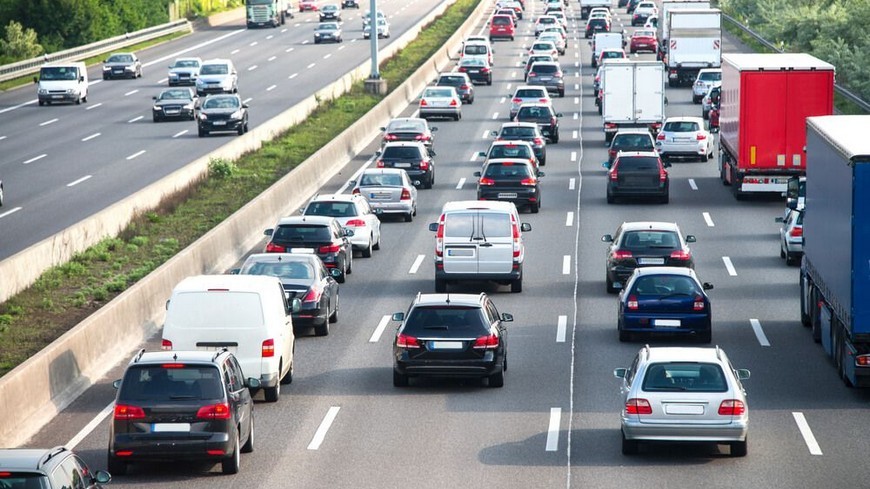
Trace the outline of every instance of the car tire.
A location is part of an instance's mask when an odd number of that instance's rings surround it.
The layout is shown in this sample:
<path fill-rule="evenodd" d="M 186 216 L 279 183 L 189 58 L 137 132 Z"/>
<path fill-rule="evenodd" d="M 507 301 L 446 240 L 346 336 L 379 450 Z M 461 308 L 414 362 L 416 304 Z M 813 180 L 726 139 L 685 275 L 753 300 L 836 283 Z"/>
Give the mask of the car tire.
<path fill-rule="evenodd" d="M 800 261 L 795 255 L 795 254 L 790 253 L 786 253 L 786 265 L 789 266 L 794 266 L 799 265 Z"/>
<path fill-rule="evenodd" d="M 348 275 L 352 274 L 352 260 L 353 256 L 352 252 L 348 254 L 346 264 L 345 274 Z"/>
<path fill-rule="evenodd" d="M 412 222 L 413 220 L 413 214 L 414 213 L 410 212 L 404 215 L 404 221 L 407 222 Z"/>
<path fill-rule="evenodd" d="M 292 384 L 293 380 L 294 370 L 294 365 L 291 361 L 290 367 L 284 375 L 280 380 L 281 385 L 287 385 Z M 293 350 L 295 355 L 295 337 L 294 339 Z"/>
<path fill-rule="evenodd" d="M 393 371 L 393 383 L 394 387 L 407 387 L 409 384 L 409 376 L 401 374 L 395 371 L 395 368 Z"/>
<path fill-rule="evenodd" d="M 491 375 L 487 378 L 488 386 L 492 388 L 500 388 L 504 386 L 505 376 L 505 370 L 504 365 L 501 370 Z"/>
<path fill-rule="evenodd" d="M 492 84 L 492 77 L 490 76 L 487 80 L 486 84 L 489 86 L 493 85 Z"/>
<path fill-rule="evenodd" d="M 742 441 L 730 442 L 730 453 L 732 457 L 745 457 L 748 452 L 748 447 L 747 445 L 748 441 L 748 437 Z"/>
<path fill-rule="evenodd" d="M 314 330 L 315 336 L 328 336 L 330 327 L 329 326 L 330 321 L 328 320 L 323 322 L 323 324 L 314 326 Z"/>
<path fill-rule="evenodd" d="M 701 99 L 699 97 L 695 96 L 693 96 L 692 99 L 693 104 L 697 104 L 700 103 Z"/>
<path fill-rule="evenodd" d="M 780 251 L 780 258 L 785 259 L 787 258 L 787 255 L 783 247 L 781 242 Z"/>
<path fill-rule="evenodd" d="M 459 121 L 461 119 L 461 115 L 460 114 L 456 114 L 453 116 L 454 120 L 455 121 Z"/>
<path fill-rule="evenodd" d="M 204 137 L 208 135 L 208 132 L 202 129 L 199 129 L 198 132 L 198 136 L 200 137 Z"/>
<path fill-rule="evenodd" d="M 281 383 L 279 382 L 275 387 L 267 388 L 263 389 L 265 401 L 270 403 L 277 402 L 280 397 L 280 387 Z"/>
<path fill-rule="evenodd" d="M 698 335 L 698 341 L 699 343 L 708 344 L 712 342 L 712 332 L 711 330 L 707 330 L 702 332 Z"/>
<path fill-rule="evenodd" d="M 625 331 L 619 329 L 618 333 L 619 341 L 622 342 L 629 342 L 631 339 L 631 334 Z"/>
<path fill-rule="evenodd" d="M 539 203 L 533 203 L 535 204 L 530 204 L 530 212 L 533 213 L 539 213 L 540 207 Z"/>
<path fill-rule="evenodd" d="M 107 470 L 114 476 L 122 476 L 127 474 L 128 468 L 128 463 L 113 456 L 109 453 L 107 457 Z"/>
<path fill-rule="evenodd" d="M 659 201 L 662 204 L 668 204 L 669 202 L 669 193 L 661 197 Z"/>
<path fill-rule="evenodd" d="M 346 273 L 342 273 L 339 277 L 336 277 L 336 281 L 340 284 L 342 284 L 346 282 Z M 344 272 L 344 270 L 342 267 L 342 271 Z"/>
<path fill-rule="evenodd" d="M 43 106 L 45 105 L 45 101 L 41 100 L 39 100 L 38 103 L 39 106 Z"/>
<path fill-rule="evenodd" d="M 249 433 L 248 437 L 244 444 L 241 448 L 241 453 L 250 453 L 254 451 L 254 443 L 255 439 L 254 432 L 254 419 L 253 408 L 250 414 Z"/>
<path fill-rule="evenodd" d="M 339 306 L 338 297 L 336 297 L 336 303 L 332 314 L 330 316 L 329 314 L 328 322 L 334 324 L 338 322 L 338 318 Z"/>
<path fill-rule="evenodd" d="M 374 250 L 379 250 L 381 249 L 380 242 L 381 236 L 379 233 L 379 237 L 377 241 L 373 243 L 372 248 Z"/>
<path fill-rule="evenodd" d="M 639 442 L 636 440 L 630 440 L 625 437 L 624 432 L 622 432 L 622 445 L 621 450 L 623 455 L 636 455 L 639 451 Z"/>
<path fill-rule="evenodd" d="M 609 192 L 607 192 L 606 197 L 607 204 L 613 204 L 616 202 L 616 198 Z"/>
<path fill-rule="evenodd" d="M 152 115 L 152 120 L 155 124 L 156 123 L 160 122 L 160 118 L 158 116 L 154 115 Z"/>
<path fill-rule="evenodd" d="M 372 256 L 373 244 L 372 245 L 373 237 L 372 235 L 371 238 L 366 248 L 363 249 L 361 255 L 365 258 L 371 258 Z"/>
<path fill-rule="evenodd" d="M 438 293 L 446 293 L 447 291 L 447 281 L 442 279 L 436 279 L 435 282 L 435 292 Z"/>
<path fill-rule="evenodd" d="M 511 293 L 521 293 L 523 288 L 523 281 L 522 277 L 519 278 L 515 280 L 514 280 L 510 283 Z"/>
<path fill-rule="evenodd" d="M 557 131 L 552 139 L 552 143 L 554 144 L 558 144 L 560 139 L 559 132 Z"/>
<path fill-rule="evenodd" d="M 614 286 L 614 284 L 609 275 L 610 274 L 606 274 L 606 292 L 610 294 L 618 293 L 618 289 Z"/>
<path fill-rule="evenodd" d="M 244 135 L 245 131 L 244 125 L 241 125 L 237 131 L 238 135 Z"/>
<path fill-rule="evenodd" d="M 237 474 L 239 470 L 240 462 L 240 447 L 239 434 L 236 433 L 232 454 L 221 462 L 222 473 L 226 475 Z"/>
<path fill-rule="evenodd" d="M 668 82 L 668 86 L 672 88 L 676 87 L 677 85 L 674 80 L 669 79 Z"/>

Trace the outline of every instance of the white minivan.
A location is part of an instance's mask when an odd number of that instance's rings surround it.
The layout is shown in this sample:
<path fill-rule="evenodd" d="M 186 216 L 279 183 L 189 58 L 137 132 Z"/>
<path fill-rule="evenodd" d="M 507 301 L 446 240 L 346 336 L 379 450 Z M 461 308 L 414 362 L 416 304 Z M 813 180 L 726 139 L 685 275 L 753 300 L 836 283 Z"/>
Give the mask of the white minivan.
<path fill-rule="evenodd" d="M 54 103 L 67 102 L 78 104 L 87 102 L 88 92 L 88 76 L 85 62 L 59 62 L 41 66 L 39 77 L 34 77 L 34 81 L 37 85 L 38 103 L 41 106 Z"/>
<path fill-rule="evenodd" d="M 203 275 L 185 278 L 175 287 L 167 304 L 167 311 L 163 329 L 162 346 L 163 350 L 218 350 L 226 348 L 236 356 L 246 377 L 260 378 L 266 401 L 273 402 L 279 399 L 281 385 L 292 383 L 295 343 L 291 315 L 300 305 L 298 299 L 288 303 L 280 279 L 273 276 L 239 275 Z"/>
<path fill-rule="evenodd" d="M 448 283 L 462 281 L 494 281 L 500 284 L 511 286 L 511 292 L 517 293 L 522 291 L 524 253 L 523 232 L 532 230 L 530 224 L 521 222 L 516 207 L 512 202 L 494 201 L 453 201 L 445 204 L 438 222 L 429 225 L 430 231 L 436 232 L 435 261 L 435 289 L 437 293 L 446 293 Z"/>

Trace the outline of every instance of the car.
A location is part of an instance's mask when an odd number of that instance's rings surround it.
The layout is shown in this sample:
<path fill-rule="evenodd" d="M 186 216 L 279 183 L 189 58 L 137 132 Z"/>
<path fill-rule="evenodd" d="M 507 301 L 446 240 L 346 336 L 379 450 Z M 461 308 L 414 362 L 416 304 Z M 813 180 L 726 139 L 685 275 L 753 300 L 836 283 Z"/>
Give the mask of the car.
<path fill-rule="evenodd" d="M 130 52 L 128 53 L 114 53 L 104 60 L 102 70 L 102 74 L 103 80 L 107 80 L 115 78 L 142 78 L 142 65 L 135 53 Z"/>
<path fill-rule="evenodd" d="M 515 24 L 521 19 L 514 9 L 505 7 L 506 8 L 500 8 L 495 11 L 493 15 L 505 15 L 509 16 L 513 18 Z"/>
<path fill-rule="evenodd" d="M 360 251 L 362 257 L 368 258 L 372 257 L 372 251 L 380 249 L 381 236 L 380 221 L 364 196 L 353 194 L 329 194 L 321 195 L 317 194 L 300 212 L 302 216 L 328 216 L 336 218 L 341 226 L 354 231 L 353 235 L 349 238 L 353 250 Z"/>
<path fill-rule="evenodd" d="M 631 14 L 632 14 L 637 7 L 641 2 L 643 0 L 628 0 L 628 2 L 626 6 L 626 13 Z"/>
<path fill-rule="evenodd" d="M 406 222 L 411 222 L 416 215 L 417 209 L 417 189 L 406 170 L 394 168 L 367 168 L 356 180 L 352 180 L 352 193 L 362 195 L 367 199 L 371 207 L 377 211 L 377 216 L 381 219 L 384 215 L 395 214 L 400 214 Z"/>
<path fill-rule="evenodd" d="M 523 20 L 524 11 L 524 7 L 522 3 L 514 1 L 508 1 L 503 4 L 503 7 L 498 8 L 508 8 L 513 10 L 518 20 Z"/>
<path fill-rule="evenodd" d="M 719 102 L 712 103 L 708 114 L 709 129 L 710 133 L 718 133 L 720 128 L 719 127 Z"/>
<path fill-rule="evenodd" d="M 430 189 L 435 185 L 435 164 L 433 155 L 423 143 L 416 141 L 399 141 L 386 143 L 381 150 L 376 152 L 376 168 L 398 168 L 406 171 L 414 184 L 423 188 Z"/>
<path fill-rule="evenodd" d="M 628 58 L 623 48 L 606 48 L 601 50 L 598 57 L 593 64 L 593 66 L 597 67 L 602 65 L 605 60 L 610 59 L 623 59 Z"/>
<path fill-rule="evenodd" d="M 377 34 L 378 38 L 389 38 L 390 36 L 389 24 L 385 18 L 380 18 L 380 16 L 377 20 Z M 372 32 L 371 23 L 367 23 L 363 30 L 363 35 L 364 39 L 370 39 Z"/>
<path fill-rule="evenodd" d="M 649 16 L 644 24 L 644 29 L 653 29 L 653 30 L 657 29 L 659 17 L 658 14 L 654 14 Z"/>
<path fill-rule="evenodd" d="M 298 5 L 299 12 L 310 11 L 318 11 L 318 6 L 319 0 L 299 0 Z"/>
<path fill-rule="evenodd" d="M 159 122 L 168 119 L 180 119 L 195 120 L 199 99 L 191 88 L 171 88 L 160 91 L 159 95 L 153 97 L 152 112 L 152 118 L 153 122 Z"/>
<path fill-rule="evenodd" d="M 637 455 L 642 443 L 673 442 L 707 442 L 728 444 L 731 457 L 746 457 L 749 416 L 748 403 L 742 381 L 750 378 L 750 370 L 734 368 L 725 352 L 721 348 L 681 347 L 654 347 L 644 346 L 634 358 L 629 368 L 616 368 L 613 375 L 619 380 L 622 401 L 621 420 L 622 454 Z"/>
<path fill-rule="evenodd" d="M 209 136 L 213 132 L 237 132 L 240 136 L 248 132 L 248 104 L 243 103 L 238 95 L 234 94 L 209 95 L 201 104 L 197 117 L 199 137 Z"/>
<path fill-rule="evenodd" d="M 429 225 L 429 230 L 435 233 L 435 292 L 447 293 L 449 284 L 464 281 L 492 281 L 502 285 L 509 285 L 512 293 L 522 292 L 525 251 L 522 233 L 531 230 L 531 225 L 520 221 L 516 206 L 512 202 L 471 200 L 473 201 L 452 201 L 445 203 L 438 221 Z"/>
<path fill-rule="evenodd" d="M 353 229 L 343 228 L 335 218 L 326 216 L 290 216 L 279 219 L 274 228 L 265 229 L 264 234 L 270 238 L 265 248 L 265 253 L 285 253 L 292 249 L 305 248 L 313 249 L 327 268 L 336 268 L 342 272 L 336 280 L 340 283 L 344 283 L 347 275 L 352 274 L 352 265 L 353 253 L 351 243 L 349 239 L 354 233 Z"/>
<path fill-rule="evenodd" d="M 504 15 L 494 15 L 490 18 L 489 25 L 489 40 L 492 41 L 499 38 L 506 38 L 512 41 L 514 40 L 516 30 L 514 20 L 512 16 Z"/>
<path fill-rule="evenodd" d="M 542 167 L 546 162 L 546 140 L 536 123 L 520 122 L 504 123 L 498 131 L 492 131 L 491 134 L 498 141 L 526 141 L 532 146 L 535 156 Z"/>
<path fill-rule="evenodd" d="M 549 27 L 556 26 L 561 26 L 561 24 L 557 18 L 553 16 L 548 15 L 544 15 L 538 17 L 535 23 L 534 33 L 536 37 L 545 29 Z"/>
<path fill-rule="evenodd" d="M 558 60 L 559 52 L 556 46 L 553 42 L 549 41 L 534 41 L 531 45 L 528 51 L 528 56 L 539 54 L 547 54 L 551 55 L 554 59 Z"/>
<path fill-rule="evenodd" d="M 291 314 L 294 334 L 303 328 L 313 328 L 316 336 L 325 336 L 329 334 L 330 324 L 338 322 L 339 302 L 339 286 L 336 280 L 342 273 L 336 268 L 327 269 L 319 257 L 310 250 L 295 251 L 291 249 L 291 253 L 256 253 L 247 257 L 239 269 L 231 271 L 240 275 L 266 275 L 279 277 L 288 302 L 298 298 L 301 307 Z"/>
<path fill-rule="evenodd" d="M 609 244 L 606 256 L 606 291 L 612 294 L 623 287 L 635 269 L 650 266 L 661 266 L 694 268 L 693 254 L 688 244 L 696 242 L 695 235 L 683 236 L 677 223 L 645 221 L 638 222 L 624 222 L 617 229 L 614 235 L 606 234 L 601 237 L 602 241 Z"/>
<path fill-rule="evenodd" d="M 526 60 L 524 71 L 524 81 L 528 81 L 528 75 L 529 71 L 534 63 L 541 61 L 555 62 L 556 60 L 552 55 L 548 54 L 537 54 L 529 56 Z"/>
<path fill-rule="evenodd" d="M 460 54 L 460 62 L 468 58 L 479 58 L 485 60 L 489 66 L 493 64 L 493 53 L 489 42 L 470 42 L 466 41 L 463 44 Z"/>
<path fill-rule="evenodd" d="M 712 289 L 713 285 L 709 283 L 701 283 L 693 269 L 682 267 L 653 266 L 651 267 L 636 268 L 619 294 L 617 327 L 619 340 L 625 342 L 638 335 L 649 337 L 663 336 L 688 337 L 702 343 L 710 343 L 712 336 L 712 315 L 710 301 L 705 291 Z"/>
<path fill-rule="evenodd" d="M 202 59 L 198 57 L 184 57 L 178 58 L 169 67 L 167 79 L 169 87 L 180 85 L 195 85 L 202 63 Z"/>
<path fill-rule="evenodd" d="M 550 12 L 548 15 L 555 18 L 562 26 L 564 28 L 567 30 L 568 26 L 566 15 L 565 16 L 564 12 L 558 11 L 553 11 L 555 12 Z"/>
<path fill-rule="evenodd" d="M 720 84 L 716 84 L 710 87 L 704 96 L 701 102 L 702 108 L 702 118 L 706 120 L 709 116 L 710 111 L 713 105 L 718 106 L 721 95 L 721 82 Z"/>
<path fill-rule="evenodd" d="M 367 12 L 362 16 L 363 26 L 364 31 L 366 27 L 371 21 L 371 11 L 367 11 Z M 378 19 L 386 19 L 386 16 L 384 12 L 380 10 L 377 10 L 377 14 L 376 14 Z"/>
<path fill-rule="evenodd" d="M 612 13 L 609 7 L 595 7 L 589 10 L 588 16 L 591 17 L 595 16 L 598 14 L 603 14 L 607 17 L 611 17 Z"/>
<path fill-rule="evenodd" d="M 655 53 L 658 51 L 658 43 L 656 31 L 652 29 L 645 28 L 636 30 L 632 35 L 630 39 L 630 47 L 629 49 L 631 54 L 637 53 L 643 51 L 647 51 Z"/>
<path fill-rule="evenodd" d="M 452 118 L 457 121 L 461 119 L 462 111 L 462 102 L 454 87 L 447 87 L 429 86 L 424 89 L 420 100 L 418 113 L 420 117 L 427 120 L 431 117 L 445 117 Z"/>
<path fill-rule="evenodd" d="M 343 42 L 341 25 L 337 22 L 322 22 L 315 28 L 314 35 L 314 43 L 318 44 L 326 42 L 334 42 L 339 43 Z"/>
<path fill-rule="evenodd" d="M 491 65 L 485 58 L 463 58 L 459 63 L 456 71 L 467 74 L 471 82 L 479 82 L 488 85 L 492 85 L 492 70 Z"/>
<path fill-rule="evenodd" d="M 654 138 L 648 130 L 642 129 L 624 129 L 617 132 L 611 141 L 608 151 L 608 162 L 612 163 L 620 151 L 656 151 Z"/>
<path fill-rule="evenodd" d="M 559 119 L 563 115 L 555 111 L 550 103 L 532 102 L 522 104 L 514 119 L 515 122 L 532 122 L 538 124 L 541 132 L 550 143 L 557 144 L 559 141 Z"/>
<path fill-rule="evenodd" d="M 254 448 L 254 406 L 249 389 L 259 389 L 261 380 L 251 377 L 246 379 L 234 354 L 224 348 L 216 351 L 139 351 L 127 365 L 122 378 L 112 383 L 117 391 L 109 430 L 108 469 L 118 475 L 125 475 L 131 463 L 158 461 L 205 461 L 220 462 L 223 474 L 236 474 L 239 470 L 241 452 L 252 452 Z"/>
<path fill-rule="evenodd" d="M 619 153 L 612 164 L 604 163 L 608 170 L 608 177 L 606 181 L 606 199 L 608 204 L 616 203 L 617 199 L 624 197 L 655 197 L 660 203 L 669 203 L 669 176 L 666 168 L 670 167 L 670 163 L 662 161 L 658 153 L 654 151 L 633 151 Z"/>
<path fill-rule="evenodd" d="M 650 16 L 658 14 L 658 9 L 654 2 L 647 0 L 639 3 L 632 13 L 631 24 L 633 26 L 644 25 Z"/>
<path fill-rule="evenodd" d="M 695 104 L 700 103 L 704 96 L 708 93 L 709 89 L 716 85 L 721 85 L 722 81 L 722 72 L 721 68 L 705 68 L 700 70 L 692 86 L 693 93 L 692 96 L 692 100 Z"/>
<path fill-rule="evenodd" d="M 548 92 L 556 92 L 560 98 L 565 96 L 565 91 L 564 74 L 558 62 L 536 62 L 531 67 L 528 74 L 527 84 L 532 85 L 537 85 L 545 87 Z"/>
<path fill-rule="evenodd" d="M 352 8 L 359 9 L 360 5 L 359 0 L 342 0 L 341 5 L 341 9 L 348 8 Z"/>
<path fill-rule="evenodd" d="M 557 24 L 545 28 L 535 37 L 540 38 L 541 35 L 548 33 L 554 33 L 559 34 L 567 43 L 567 32 L 562 26 L 557 23 Z"/>
<path fill-rule="evenodd" d="M 545 175 L 525 158 L 489 158 L 483 166 L 482 170 L 474 172 L 474 176 L 478 177 L 477 194 L 478 200 L 490 200 L 511 202 L 519 208 L 526 207 L 533 213 L 538 213 L 542 202 L 539 178 Z"/>
<path fill-rule="evenodd" d="M 662 159 L 667 160 L 673 158 L 691 158 L 706 161 L 713 157 L 714 147 L 713 137 L 705 128 L 704 120 L 699 117 L 669 117 L 665 121 L 661 131 L 656 135 L 656 148 Z"/>
<path fill-rule="evenodd" d="M 473 104 L 475 93 L 472 81 L 466 72 L 454 72 L 442 73 L 435 82 L 435 86 L 448 86 L 454 88 L 464 104 Z M 472 59 L 472 61 L 485 63 L 485 61 L 478 59 Z"/>
<path fill-rule="evenodd" d="M 475 294 L 417 294 L 406 312 L 398 312 L 392 315 L 392 320 L 400 322 L 393 343 L 393 383 L 395 387 L 407 387 L 411 377 L 436 376 L 463 377 L 486 379 L 487 386 L 496 388 L 503 387 L 507 365 L 507 332 L 506 323 L 513 321 L 513 315 L 499 312 L 495 305 L 485 293 Z"/>
<path fill-rule="evenodd" d="M 386 126 L 379 128 L 383 133 L 381 147 L 388 142 L 399 141 L 415 141 L 423 143 L 426 147 L 429 153 L 434 156 L 434 134 L 439 128 L 429 125 L 427 119 L 407 117 L 409 118 L 393 118 Z"/>
<path fill-rule="evenodd" d="M 612 17 L 605 12 L 601 11 L 597 11 L 599 12 L 591 12 L 587 18 L 588 20 L 602 18 L 612 25 Z"/>
<path fill-rule="evenodd" d="M 492 159 L 523 159 L 529 161 L 536 169 L 541 165 L 538 160 L 530 143 L 526 141 L 511 140 L 507 141 L 493 141 L 487 151 L 478 152 L 478 156 L 485 158 L 482 167 Z"/>
<path fill-rule="evenodd" d="M 59 446 L 49 449 L 27 448 L 0 448 L 0 487 L 12 489 L 102 489 L 102 484 L 110 483 L 112 476 L 104 470 L 92 471 L 82 458 L 66 447 Z"/>
<path fill-rule="evenodd" d="M 588 20 L 584 31 L 584 38 L 591 38 L 594 33 L 599 32 L 611 32 L 611 24 L 607 19 L 599 17 L 600 18 L 590 19 Z"/>
<path fill-rule="evenodd" d="M 203 62 L 196 83 L 196 91 L 197 95 L 202 96 L 207 94 L 224 93 L 238 93 L 238 78 L 236 69 L 232 61 L 228 59 L 211 59 Z"/>
<path fill-rule="evenodd" d="M 803 252 L 803 228 L 804 210 L 795 210 L 789 209 L 785 217 L 777 217 L 776 222 L 782 223 L 780 231 L 780 257 L 786 260 L 786 264 L 790 266 L 795 265 L 799 265 Z"/>
<path fill-rule="evenodd" d="M 338 5 L 332 4 L 328 4 L 322 6 L 319 10 L 319 18 L 321 23 L 323 22 L 330 21 L 341 22 L 341 11 Z"/>
<path fill-rule="evenodd" d="M 560 55 L 564 55 L 566 51 L 567 47 L 567 43 L 564 37 L 560 33 L 554 32 L 543 32 L 537 37 L 538 41 L 547 41 L 551 42 L 555 45 L 557 50 Z"/>

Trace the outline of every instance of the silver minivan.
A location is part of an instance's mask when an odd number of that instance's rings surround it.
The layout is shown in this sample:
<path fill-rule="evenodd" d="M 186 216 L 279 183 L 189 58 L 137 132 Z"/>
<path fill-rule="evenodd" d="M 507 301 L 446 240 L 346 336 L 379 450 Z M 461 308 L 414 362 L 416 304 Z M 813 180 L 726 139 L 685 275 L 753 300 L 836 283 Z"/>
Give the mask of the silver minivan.
<path fill-rule="evenodd" d="M 524 248 L 522 233 L 531 230 L 530 224 L 521 222 L 515 205 L 511 202 L 489 201 L 453 201 L 445 204 L 438 222 L 429 225 L 430 231 L 436 232 L 435 271 L 435 290 L 439 293 L 446 293 L 448 284 L 463 281 L 494 281 L 500 284 L 511 286 L 511 292 L 518 293 L 522 291 Z"/>

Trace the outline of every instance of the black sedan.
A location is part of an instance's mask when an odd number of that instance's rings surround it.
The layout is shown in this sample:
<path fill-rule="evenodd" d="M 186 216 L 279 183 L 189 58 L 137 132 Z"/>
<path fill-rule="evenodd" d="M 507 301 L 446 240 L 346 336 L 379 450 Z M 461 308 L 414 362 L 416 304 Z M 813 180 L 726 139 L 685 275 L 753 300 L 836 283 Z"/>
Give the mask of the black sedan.
<path fill-rule="evenodd" d="M 320 22 L 330 21 L 334 21 L 341 22 L 341 11 L 337 5 L 329 4 L 330 5 L 325 5 L 320 8 L 319 12 Z"/>
<path fill-rule="evenodd" d="M 662 266 L 694 268 L 694 264 L 692 252 L 688 244 L 697 241 L 694 235 L 688 235 L 683 237 L 676 223 L 642 221 L 644 222 L 626 222 L 619 226 L 614 235 L 607 234 L 601 237 L 603 242 L 609 243 L 606 259 L 606 289 L 608 293 L 614 293 L 624 285 L 635 269 L 650 266 Z"/>
<path fill-rule="evenodd" d="M 669 175 L 666 168 L 672 166 L 667 162 L 663 162 L 657 152 L 636 151 L 619 153 L 612 164 L 607 163 L 603 164 L 608 170 L 606 193 L 607 204 L 615 203 L 618 198 L 639 198 L 652 197 L 663 203 L 669 203 Z"/>
<path fill-rule="evenodd" d="M 546 165 L 546 140 L 537 124 L 522 122 L 503 123 L 499 131 L 492 131 L 492 135 L 498 140 L 515 140 L 526 141 L 531 144 L 538 162 L 542 165 Z"/>
<path fill-rule="evenodd" d="M 152 108 L 152 118 L 154 122 L 159 122 L 168 119 L 179 119 L 194 120 L 199 99 L 195 94 L 193 90 L 189 88 L 173 88 L 161 91 L 158 96 L 153 97 L 154 102 Z"/>
<path fill-rule="evenodd" d="M 427 119 L 417 118 L 394 118 L 385 127 L 379 128 L 383 132 L 382 145 L 389 142 L 400 141 L 416 141 L 421 142 L 426 146 L 429 151 L 430 155 L 434 156 L 434 137 L 433 133 L 437 131 L 437 127 L 429 125 Z"/>
<path fill-rule="evenodd" d="M 102 78 L 106 80 L 114 78 L 142 78 L 142 66 L 140 61 L 134 53 L 116 53 L 109 56 L 104 62 L 102 69 Z"/>
<path fill-rule="evenodd" d="M 492 69 L 489 63 L 485 58 L 477 57 L 468 57 L 461 60 L 457 69 L 460 72 L 466 73 L 473 82 L 485 83 L 487 85 L 492 85 Z"/>
<path fill-rule="evenodd" d="M 238 95 L 230 94 L 208 96 L 202 104 L 198 116 L 198 132 L 200 138 L 206 136 L 213 132 L 236 132 L 241 135 L 248 131 L 248 105 L 243 103 Z"/>
<path fill-rule="evenodd" d="M 562 116 L 562 113 L 556 113 L 551 104 L 547 103 L 526 103 L 521 106 L 514 119 L 517 122 L 527 122 L 536 123 L 539 127 L 543 135 L 551 142 L 555 144 L 559 142 L 559 120 Z"/>
<path fill-rule="evenodd" d="M 518 207 L 528 207 L 532 213 L 538 213 L 541 203 L 541 191 L 538 178 L 544 176 L 544 173 L 538 170 L 526 159 L 489 159 L 482 170 L 473 174 L 479 178 L 477 190 L 477 200 L 495 200 L 512 202 Z"/>
<path fill-rule="evenodd" d="M 270 253 L 254 254 L 248 257 L 237 273 L 241 274 L 277 276 L 281 281 L 289 302 L 296 297 L 301 301 L 301 310 L 292 314 L 294 330 L 306 327 L 313 327 L 317 336 L 329 335 L 329 324 L 337 322 L 339 305 L 339 286 L 335 278 L 341 276 L 341 271 L 336 268 L 327 269 L 319 257 L 312 253 Z"/>

